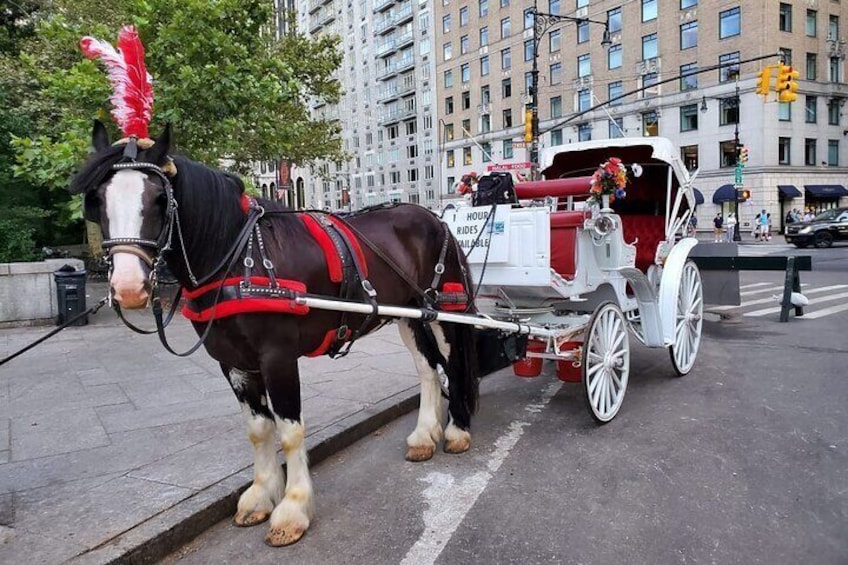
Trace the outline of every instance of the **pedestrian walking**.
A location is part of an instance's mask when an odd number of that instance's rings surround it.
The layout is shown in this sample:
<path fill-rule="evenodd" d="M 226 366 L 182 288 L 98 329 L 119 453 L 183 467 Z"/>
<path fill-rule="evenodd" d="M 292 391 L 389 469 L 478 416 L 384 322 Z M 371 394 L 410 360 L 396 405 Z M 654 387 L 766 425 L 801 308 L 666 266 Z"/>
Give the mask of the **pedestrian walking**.
<path fill-rule="evenodd" d="M 723 231 L 723 219 L 721 213 L 722 212 L 718 212 L 713 220 L 714 226 L 714 242 L 719 243 L 722 237 Z"/>
<path fill-rule="evenodd" d="M 758 216 L 759 228 L 759 239 L 761 242 L 765 242 L 768 235 L 769 229 L 770 216 L 765 209 L 763 209 Z"/>
<path fill-rule="evenodd" d="M 730 212 L 727 219 L 725 223 L 725 242 L 732 242 L 737 222 L 734 212 Z"/>

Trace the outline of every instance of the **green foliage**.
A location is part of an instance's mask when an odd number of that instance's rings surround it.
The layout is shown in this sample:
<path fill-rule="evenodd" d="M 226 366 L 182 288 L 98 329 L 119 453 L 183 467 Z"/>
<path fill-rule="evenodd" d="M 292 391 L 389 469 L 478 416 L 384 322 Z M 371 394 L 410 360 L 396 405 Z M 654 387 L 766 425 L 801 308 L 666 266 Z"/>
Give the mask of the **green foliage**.
<path fill-rule="evenodd" d="M 38 222 L 49 214 L 39 209 L 32 207 L 16 207 L 8 209 L 0 209 L 0 263 L 37 260 L 41 258 L 40 252 L 36 251 L 35 233 Z"/>

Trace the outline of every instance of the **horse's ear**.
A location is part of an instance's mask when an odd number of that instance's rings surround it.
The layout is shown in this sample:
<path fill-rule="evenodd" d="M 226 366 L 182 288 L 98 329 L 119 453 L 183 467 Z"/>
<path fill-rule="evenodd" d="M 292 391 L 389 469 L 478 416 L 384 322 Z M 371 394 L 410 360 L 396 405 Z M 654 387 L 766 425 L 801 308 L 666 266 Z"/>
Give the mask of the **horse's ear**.
<path fill-rule="evenodd" d="M 167 157 L 170 148 L 171 136 L 171 124 L 167 123 L 163 132 L 155 141 L 154 145 L 147 151 L 147 159 L 152 163 L 160 165 L 164 163 Z"/>
<path fill-rule="evenodd" d="M 108 133 L 103 123 L 98 120 L 94 120 L 92 132 L 92 147 L 98 152 L 105 149 L 111 145 Z"/>

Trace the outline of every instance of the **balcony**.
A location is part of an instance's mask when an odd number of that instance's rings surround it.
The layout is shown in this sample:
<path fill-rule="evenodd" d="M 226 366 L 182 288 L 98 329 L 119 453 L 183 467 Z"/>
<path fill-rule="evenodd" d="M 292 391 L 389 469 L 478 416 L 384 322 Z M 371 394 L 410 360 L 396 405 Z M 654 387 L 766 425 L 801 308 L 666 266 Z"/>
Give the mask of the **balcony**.
<path fill-rule="evenodd" d="M 402 24 L 412 20 L 413 15 L 412 2 L 407 2 L 394 14 L 394 25 L 402 25 Z"/>
<path fill-rule="evenodd" d="M 375 0 L 373 8 L 374 12 L 380 12 L 389 7 L 393 5 L 397 0 Z"/>
<path fill-rule="evenodd" d="M 398 49 L 402 48 L 412 43 L 414 39 L 414 35 L 411 29 L 410 31 L 407 32 L 395 37 L 394 40 L 395 47 Z"/>
<path fill-rule="evenodd" d="M 389 15 L 374 21 L 374 33 L 379 35 L 384 33 L 394 27 L 393 17 Z"/>
<path fill-rule="evenodd" d="M 376 56 L 381 57 L 385 56 L 390 54 L 396 50 L 398 46 L 395 37 L 390 37 L 376 47 L 375 52 Z"/>
<path fill-rule="evenodd" d="M 397 74 L 396 64 L 393 61 L 386 66 L 376 72 L 376 79 L 381 81 L 386 80 Z"/>
<path fill-rule="evenodd" d="M 325 0 L 311 0 L 308 5 L 308 12 L 310 15 L 317 11 L 323 4 Z"/>
<path fill-rule="evenodd" d="M 403 81 L 401 85 L 396 86 L 398 96 L 403 96 L 411 92 L 415 92 L 416 85 L 414 79 L 408 80 Z"/>
<path fill-rule="evenodd" d="M 415 66 L 415 57 L 410 55 L 396 61 L 395 64 L 396 72 L 401 72 Z"/>
<path fill-rule="evenodd" d="M 380 90 L 377 95 L 377 102 L 382 103 L 389 102 L 399 97 L 400 93 L 397 85 L 392 85 Z"/>

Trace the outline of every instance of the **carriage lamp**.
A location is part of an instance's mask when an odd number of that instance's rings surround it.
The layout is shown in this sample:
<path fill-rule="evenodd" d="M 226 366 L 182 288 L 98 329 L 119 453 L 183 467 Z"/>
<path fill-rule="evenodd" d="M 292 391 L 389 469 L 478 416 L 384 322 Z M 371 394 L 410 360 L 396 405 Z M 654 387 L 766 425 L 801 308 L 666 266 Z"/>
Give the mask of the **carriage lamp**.
<path fill-rule="evenodd" d="M 612 232 L 615 228 L 615 224 L 614 220 L 610 216 L 602 215 L 594 220 L 593 228 L 596 233 L 600 236 L 605 236 Z"/>

